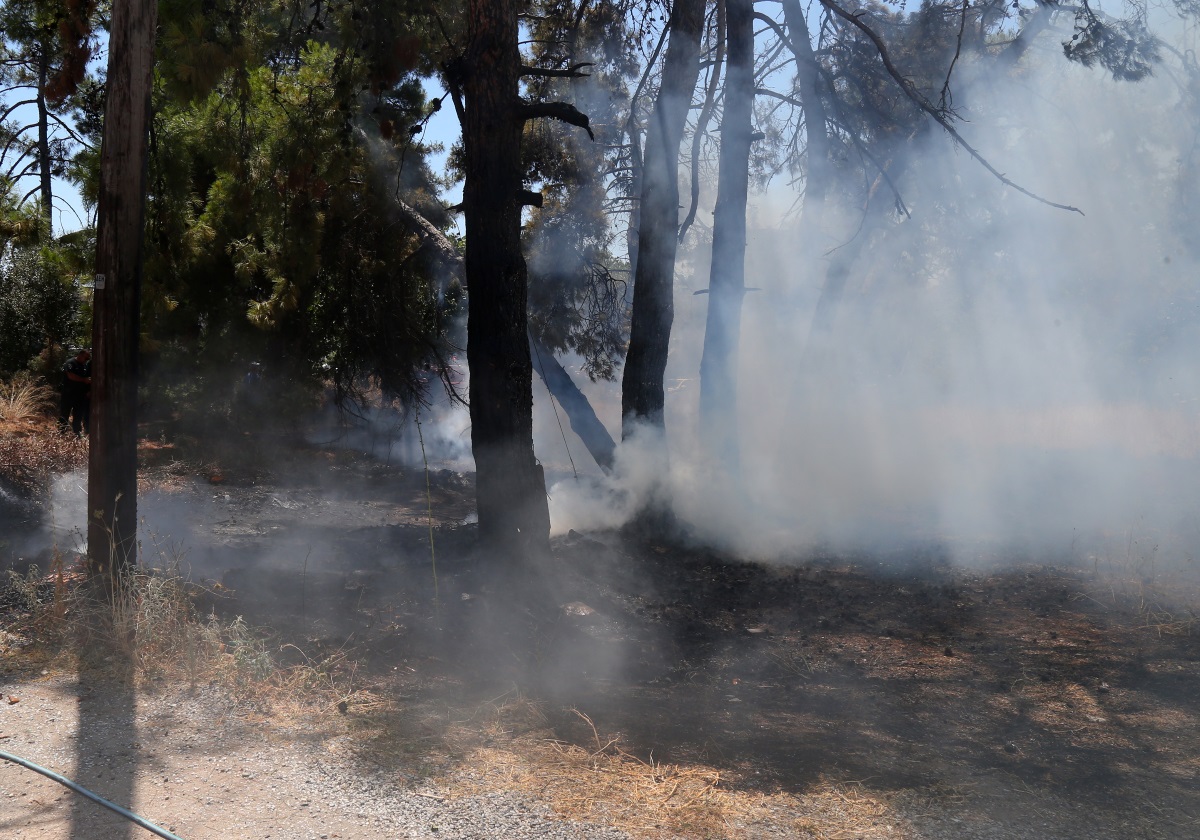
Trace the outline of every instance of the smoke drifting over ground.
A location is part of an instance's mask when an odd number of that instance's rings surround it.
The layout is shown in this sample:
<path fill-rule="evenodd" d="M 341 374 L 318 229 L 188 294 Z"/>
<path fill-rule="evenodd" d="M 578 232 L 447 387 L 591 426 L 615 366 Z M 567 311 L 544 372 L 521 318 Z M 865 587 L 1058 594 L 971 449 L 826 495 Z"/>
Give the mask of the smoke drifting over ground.
<path fill-rule="evenodd" d="M 1200 115 L 1174 57 L 1146 82 L 1127 84 L 1065 61 L 1056 39 L 1045 37 L 1016 72 L 960 64 L 955 102 L 962 110 L 961 132 L 1001 171 L 1032 192 L 1080 208 L 1086 216 L 1044 206 L 1000 184 L 940 131 L 926 135 L 897 186 L 912 214 L 871 229 L 858 212 L 824 213 L 820 254 L 795 252 L 800 219 L 781 217 L 793 197 L 774 194 L 753 198 L 746 285 L 763 289 L 746 295 L 740 361 L 741 485 L 714 473 L 696 442 L 699 353 L 708 298 L 692 294 L 708 285 L 706 242 L 686 254 L 677 283 L 675 329 L 668 372 L 669 487 L 673 506 L 700 539 L 761 556 L 788 556 L 816 547 L 881 550 L 909 543 L 938 544 L 963 563 L 1026 551 L 1054 560 L 1114 548 L 1186 562 L 1200 544 L 1197 401 L 1200 367 L 1194 336 L 1199 307 L 1195 138 Z M 595 492 L 564 483 L 551 491 L 555 530 L 620 521 L 665 463 L 653 441 L 624 446 L 617 480 Z M 829 336 L 808 335 L 826 267 L 856 235 L 866 237 Z"/>

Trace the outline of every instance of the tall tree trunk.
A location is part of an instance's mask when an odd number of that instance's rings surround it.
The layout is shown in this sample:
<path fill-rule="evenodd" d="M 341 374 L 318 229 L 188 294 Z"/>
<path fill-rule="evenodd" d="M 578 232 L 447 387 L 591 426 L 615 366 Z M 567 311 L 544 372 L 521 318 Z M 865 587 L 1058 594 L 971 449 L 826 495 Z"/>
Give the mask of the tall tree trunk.
<path fill-rule="evenodd" d="M 640 206 L 640 218 L 630 340 L 622 379 L 622 436 L 627 438 L 639 420 L 663 430 L 665 396 L 663 383 L 673 318 L 673 284 L 679 216 L 678 155 L 690 103 L 699 73 L 699 56 L 705 6 L 704 0 L 677 0 L 671 13 L 669 43 L 665 57 L 660 90 L 647 127 Z"/>
<path fill-rule="evenodd" d="M 49 239 L 53 239 L 53 211 L 52 164 L 50 153 L 49 120 L 49 111 L 46 96 L 46 89 L 49 78 L 50 60 L 48 43 L 41 43 L 38 59 L 38 81 L 36 95 L 36 104 L 38 119 L 38 162 L 40 181 L 39 190 L 41 205 L 40 211 L 46 226 L 45 236 Z"/>
<path fill-rule="evenodd" d="M 754 92 L 753 0 L 727 0 L 728 60 L 721 139 L 717 198 L 715 208 L 706 329 L 701 365 L 700 416 L 701 438 L 706 452 L 729 476 L 736 476 L 739 470 L 737 365 L 741 315 L 745 289 L 746 219 Z"/>
<path fill-rule="evenodd" d="M 113 5 L 109 45 L 108 88 L 101 156 L 101 178 L 98 202 L 97 271 L 93 307 L 92 401 L 87 509 L 89 565 L 94 572 L 108 569 L 114 573 L 136 562 L 137 505 L 137 370 L 148 129 L 150 110 L 151 76 L 157 9 L 156 0 L 117 0 Z"/>
<path fill-rule="evenodd" d="M 532 367 L 527 335 L 527 269 L 520 243 L 522 180 L 521 141 L 523 119 L 518 110 L 519 58 L 517 0 L 467 0 L 468 36 L 464 85 L 466 104 L 463 136 L 465 152 L 464 210 L 466 225 L 465 267 L 469 290 L 468 331 L 469 388 L 473 454 L 476 462 L 479 537 L 519 556 L 548 552 L 549 518 L 543 471 L 534 456 L 532 434 Z"/>
<path fill-rule="evenodd" d="M 805 181 L 804 219 L 806 225 L 811 223 L 811 217 L 820 216 L 820 208 L 826 197 L 832 177 L 832 167 L 826 110 L 823 98 L 820 70 L 812 45 L 810 31 L 799 0 L 782 0 L 782 7 L 789 36 L 789 46 L 796 60 L 796 72 L 797 88 L 803 108 L 807 151 L 807 173 Z"/>

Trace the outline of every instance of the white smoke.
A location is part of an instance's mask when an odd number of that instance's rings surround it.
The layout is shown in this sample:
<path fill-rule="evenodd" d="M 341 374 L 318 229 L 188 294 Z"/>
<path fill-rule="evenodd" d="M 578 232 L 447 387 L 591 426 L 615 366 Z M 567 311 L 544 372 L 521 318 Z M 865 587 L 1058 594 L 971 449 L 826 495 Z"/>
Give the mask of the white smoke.
<path fill-rule="evenodd" d="M 1200 364 L 1192 337 L 1200 310 L 1200 248 L 1194 240 L 1198 165 L 1194 143 L 1200 121 L 1182 70 L 1164 66 L 1155 77 L 1134 85 L 1064 61 L 1056 38 L 1048 35 L 1010 76 L 962 64 L 955 102 L 964 106 L 961 133 L 1014 182 L 1054 201 L 1078 206 L 1085 215 L 1045 206 L 999 183 L 941 132 L 929 134 L 901 188 L 913 218 L 890 221 L 856 261 L 830 344 L 819 348 L 820 366 L 796 387 L 796 352 L 806 335 L 828 258 L 793 252 L 797 220 L 777 213 L 793 199 L 780 193 L 753 198 L 746 285 L 764 289 L 746 296 L 740 356 L 742 484 L 711 473 L 696 444 L 698 371 L 708 297 L 690 293 L 707 285 L 706 243 L 687 255 L 676 283 L 676 318 L 667 377 L 668 482 L 676 512 L 706 541 L 757 556 L 786 556 L 818 546 L 876 549 L 914 541 L 941 543 L 964 562 L 1000 551 L 1079 553 L 1113 541 L 1148 540 L 1186 560 L 1200 545 L 1198 448 Z M 565 483 L 552 488 L 554 531 L 615 524 L 633 511 L 655 465 L 637 440 L 623 445 L 615 478 L 583 490 Z M 840 220 L 848 240 L 860 220 Z"/>

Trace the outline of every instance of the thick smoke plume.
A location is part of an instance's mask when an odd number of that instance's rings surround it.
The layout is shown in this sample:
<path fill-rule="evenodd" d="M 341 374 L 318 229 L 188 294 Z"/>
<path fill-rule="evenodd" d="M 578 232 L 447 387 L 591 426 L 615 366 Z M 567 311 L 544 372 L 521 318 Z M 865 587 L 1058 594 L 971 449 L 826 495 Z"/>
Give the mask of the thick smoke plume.
<path fill-rule="evenodd" d="M 695 438 L 700 350 L 708 297 L 692 294 L 707 285 L 707 243 L 694 247 L 680 266 L 667 396 L 668 454 L 642 440 L 625 445 L 615 480 L 583 487 L 572 481 L 551 489 L 555 530 L 619 523 L 668 464 L 671 504 L 700 540 L 759 556 L 780 558 L 818 548 L 881 550 L 911 544 L 938 544 L 963 562 L 1035 552 L 1054 560 L 1119 547 L 1188 561 L 1200 543 L 1197 515 L 1200 363 L 1194 339 L 1200 259 L 1196 213 L 1199 113 L 1185 69 L 1164 64 L 1154 77 L 1133 85 L 1065 61 L 1054 38 L 1043 38 L 1014 74 L 960 63 L 956 97 L 963 135 L 1014 181 L 1046 197 L 1082 208 L 1085 216 L 1050 208 L 1002 186 L 940 132 L 926 134 L 898 186 L 911 213 L 871 230 L 854 210 L 820 220 L 826 239 L 819 253 L 796 253 L 798 218 L 785 212 L 795 198 L 779 189 L 753 199 L 746 284 L 763 290 L 746 295 L 740 358 L 742 479 L 716 474 Z M 866 237 L 830 334 L 808 335 L 827 264 L 858 235 Z M 602 416 L 616 428 L 611 404 Z"/>

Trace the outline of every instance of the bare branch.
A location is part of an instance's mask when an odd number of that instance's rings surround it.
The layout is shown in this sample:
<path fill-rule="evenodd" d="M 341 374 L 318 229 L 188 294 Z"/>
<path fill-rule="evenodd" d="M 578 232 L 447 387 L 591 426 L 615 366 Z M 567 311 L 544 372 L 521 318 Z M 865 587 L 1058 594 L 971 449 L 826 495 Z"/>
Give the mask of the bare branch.
<path fill-rule="evenodd" d="M 80 137 L 73 128 L 52 112 L 48 112 L 48 117 L 56 123 L 77 143 L 89 150 L 94 151 L 97 147 Z"/>
<path fill-rule="evenodd" d="M 18 173 L 16 171 L 18 166 L 24 161 L 30 158 L 31 151 L 27 150 L 25 153 L 18 157 L 13 164 L 5 174 L 6 179 L 14 181 L 31 173 L 36 167 L 38 162 L 36 158 L 30 159 L 23 170 Z"/>
<path fill-rule="evenodd" d="M 899 190 L 887 173 L 885 165 L 867 149 L 851 128 L 842 123 L 831 119 L 832 124 L 843 130 L 853 144 L 863 157 L 873 164 L 893 194 L 897 211 L 906 216 L 911 216 Z M 754 95 L 773 98 L 797 108 L 803 109 L 803 103 L 793 97 L 764 88 L 757 88 Z"/>
<path fill-rule="evenodd" d="M 54 196 L 52 199 L 52 204 L 59 205 L 65 205 L 74 215 L 81 228 L 84 227 L 85 223 L 73 206 L 70 203 L 63 200 L 58 196 Z"/>
<path fill-rule="evenodd" d="M 880 37 L 862 19 L 866 12 L 851 13 L 830 0 L 820 0 L 823 7 L 832 14 L 843 19 L 863 32 L 874 45 L 888 73 L 910 100 L 933 118 L 953 139 L 962 148 L 1000 182 L 1042 204 L 1084 215 L 1080 208 L 1050 201 L 1017 184 L 994 168 L 980 153 L 963 138 L 951 124 L 945 113 L 923 96 L 911 80 L 901 74 L 892 61 L 886 46 Z"/>
<path fill-rule="evenodd" d="M 14 103 L 0 114 L 0 121 L 7 119 L 15 110 L 25 105 L 33 105 L 37 103 L 37 99 L 27 99 Z"/>
<path fill-rule="evenodd" d="M 953 98 L 950 88 L 950 83 L 953 70 L 961 54 L 962 41 L 965 30 L 969 0 L 963 0 L 960 21 L 960 27 L 957 37 L 955 54 L 948 68 L 941 93 L 939 106 L 944 112 L 949 110 Z"/>
<path fill-rule="evenodd" d="M 717 92 L 724 60 L 725 42 L 725 0 L 718 0 L 716 7 L 716 46 L 712 72 L 706 91 L 705 99 L 701 109 L 693 135 L 691 163 L 690 203 L 688 212 L 678 231 L 678 239 L 682 243 L 687 231 L 694 222 L 698 207 L 700 189 L 698 168 L 701 145 L 715 106 Z"/>
<path fill-rule="evenodd" d="M 667 38 L 668 28 L 664 26 L 659 39 L 647 63 L 644 71 L 634 92 L 629 101 L 629 115 L 623 128 L 624 132 L 633 140 L 633 127 L 636 121 L 637 107 L 637 102 L 648 82 L 651 72 L 655 65 Z M 640 157 L 640 148 L 636 143 L 632 143 L 636 154 Z"/>

